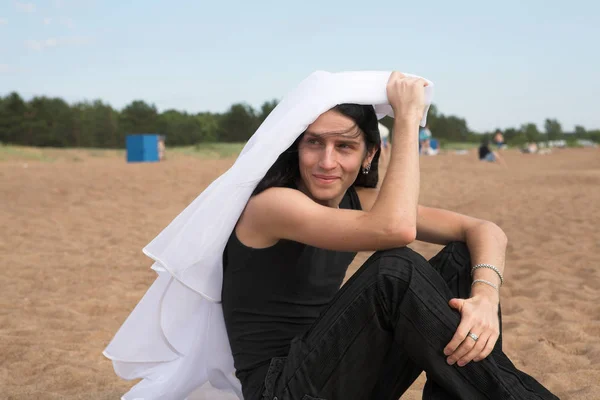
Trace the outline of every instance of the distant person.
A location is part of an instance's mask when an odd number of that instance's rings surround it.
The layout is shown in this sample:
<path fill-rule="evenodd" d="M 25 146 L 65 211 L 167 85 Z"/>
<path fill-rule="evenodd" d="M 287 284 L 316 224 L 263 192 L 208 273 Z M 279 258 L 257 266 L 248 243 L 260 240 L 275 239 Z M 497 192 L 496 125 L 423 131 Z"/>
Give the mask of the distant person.
<path fill-rule="evenodd" d="M 493 138 L 493 142 L 498 149 L 502 149 L 506 147 L 506 146 L 503 134 L 502 133 L 500 130 L 497 130 Z"/>
<path fill-rule="evenodd" d="M 387 136 L 383 136 L 382 139 L 382 143 L 381 147 L 384 149 L 387 149 L 389 145 L 389 141 Z"/>
<path fill-rule="evenodd" d="M 163 161 L 165 158 L 165 141 L 164 137 L 159 137 L 158 144 L 158 155 L 159 161 Z"/>
<path fill-rule="evenodd" d="M 506 165 L 502 157 L 498 153 L 491 150 L 489 145 L 489 141 L 486 136 L 483 140 L 478 150 L 479 161 L 494 162 L 498 162 L 499 164 Z"/>
<path fill-rule="evenodd" d="M 538 153 L 539 149 L 537 143 L 533 142 L 529 142 L 525 147 L 521 149 L 521 152 L 527 154 L 533 154 Z"/>
<path fill-rule="evenodd" d="M 391 146 L 389 138 L 390 134 L 390 130 L 385 126 L 380 123 L 378 125 L 380 133 L 381 140 L 380 151 L 380 159 L 385 169 L 389 161 Z"/>
<path fill-rule="evenodd" d="M 430 140 L 432 136 L 432 134 L 429 128 L 429 124 L 424 127 L 419 128 L 419 138 L 420 150 L 420 154 L 429 155 L 431 149 Z"/>

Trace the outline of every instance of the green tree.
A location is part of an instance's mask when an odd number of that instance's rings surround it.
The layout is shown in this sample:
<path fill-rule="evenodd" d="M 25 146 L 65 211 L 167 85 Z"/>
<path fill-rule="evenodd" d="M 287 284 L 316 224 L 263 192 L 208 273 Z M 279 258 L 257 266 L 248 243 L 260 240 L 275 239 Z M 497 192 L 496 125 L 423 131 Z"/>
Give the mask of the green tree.
<path fill-rule="evenodd" d="M 548 140 L 557 140 L 561 138 L 562 136 L 562 128 L 560 123 L 555 119 L 546 119 L 544 125 L 545 130 Z"/>
<path fill-rule="evenodd" d="M 190 145 L 210 140 L 210 135 L 206 129 L 211 129 L 215 131 L 215 127 L 209 126 L 208 119 L 196 115 L 192 115 L 174 110 L 169 110 L 160 114 L 158 118 L 159 132 L 163 134 L 167 137 L 167 141 L 171 146 L 186 145 Z M 213 124 L 216 126 L 216 122 Z"/>
<path fill-rule="evenodd" d="M 251 106 L 243 103 L 239 103 L 231 106 L 229 110 L 220 118 L 219 125 L 219 140 L 226 142 L 244 142 L 248 140 L 259 126 L 259 120 L 255 112 Z"/>
<path fill-rule="evenodd" d="M 167 135 L 167 143 L 172 146 L 193 144 L 213 141 L 240 142 L 247 141 L 278 104 L 275 99 L 263 103 L 258 111 L 244 103 L 234 104 L 223 114 L 205 112 L 194 114 L 172 110 L 168 110 L 159 114 L 155 106 L 140 100 L 134 101 L 119 112 L 101 101 L 75 103 L 71 106 L 60 98 L 36 97 L 27 102 L 14 92 L 0 98 L 0 142 L 37 146 L 73 146 L 121 148 L 124 144 L 126 134 L 145 133 L 159 133 Z M 466 120 L 456 116 L 442 114 L 433 103 L 428 112 L 428 124 L 434 137 L 443 141 L 480 141 L 481 135 L 469 130 Z M 503 133 L 507 143 L 518 145 L 533 141 L 537 142 L 544 139 L 535 124 L 529 123 L 517 128 L 506 128 Z M 546 137 L 552 141 L 566 137 L 558 120 L 547 118 L 544 125 Z M 572 137 L 600 142 L 600 130 L 589 131 L 578 124 Z M 393 119 L 385 117 L 380 122 L 392 131 Z"/>
<path fill-rule="evenodd" d="M 187 115 L 176 110 L 166 110 L 159 115 L 157 119 L 157 126 L 156 131 L 166 136 L 166 139 L 170 146 L 187 145 L 192 143 L 191 134 L 186 126 Z"/>
<path fill-rule="evenodd" d="M 64 100 L 57 98 L 48 98 L 43 96 L 34 98 L 29 102 L 30 114 L 33 120 L 29 125 L 29 136 L 31 141 L 30 145 L 43 146 L 59 147 L 72 146 L 77 147 L 81 145 L 81 139 L 79 133 L 75 128 L 73 114 L 70 106 Z"/>
<path fill-rule="evenodd" d="M 116 148 L 122 146 L 122 141 L 119 135 L 119 129 L 118 125 L 119 115 L 111 106 L 103 103 L 99 99 L 91 103 L 87 102 L 76 103 L 73 107 L 75 122 L 75 127 L 81 139 L 81 146 L 88 147 Z"/>
<path fill-rule="evenodd" d="M 539 132 L 536 124 L 532 123 L 528 123 L 523 125 L 522 126 L 521 131 L 522 131 L 527 142 L 536 142 L 540 141 L 541 137 L 541 136 L 540 132 Z"/>
<path fill-rule="evenodd" d="M 274 99 L 273 100 L 264 102 L 261 107 L 260 114 L 259 112 L 258 119 L 258 123 L 261 124 L 275 108 L 278 104 L 278 100 Z"/>
<path fill-rule="evenodd" d="M 520 144 L 525 142 L 524 136 L 522 131 L 518 129 L 514 128 L 509 128 L 504 130 L 503 134 L 504 136 L 505 142 L 510 144 L 514 143 L 518 143 Z"/>
<path fill-rule="evenodd" d="M 12 92 L 6 97 L 0 99 L 0 142 L 19 144 L 28 144 L 28 133 L 27 120 L 30 116 L 28 106 L 24 100 L 16 92 Z"/>
<path fill-rule="evenodd" d="M 429 109 L 427 119 L 427 123 L 432 133 L 433 137 L 447 141 L 468 141 L 470 137 L 470 132 L 466 122 L 464 119 L 454 116 L 446 116 L 440 112 L 435 104 L 432 104 Z"/>
<path fill-rule="evenodd" d="M 584 137 L 586 134 L 586 130 L 583 126 L 577 125 L 575 127 L 575 132 L 574 132 L 577 138 L 582 137 Z"/>
<path fill-rule="evenodd" d="M 119 124 L 121 130 L 125 135 L 130 134 L 156 133 L 158 126 L 158 113 L 156 108 L 153 104 L 150 105 L 141 100 L 135 100 L 121 111 Z"/>
<path fill-rule="evenodd" d="M 207 112 L 197 114 L 196 116 L 202 129 L 202 141 L 207 142 L 214 142 L 219 140 L 219 123 L 220 115 Z"/>

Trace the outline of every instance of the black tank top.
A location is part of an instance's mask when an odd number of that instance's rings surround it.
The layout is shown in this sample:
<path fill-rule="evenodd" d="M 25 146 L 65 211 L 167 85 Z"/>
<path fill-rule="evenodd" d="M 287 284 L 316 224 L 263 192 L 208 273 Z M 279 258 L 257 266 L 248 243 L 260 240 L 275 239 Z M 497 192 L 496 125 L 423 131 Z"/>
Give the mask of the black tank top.
<path fill-rule="evenodd" d="M 224 272 L 222 292 L 222 301 L 224 317 L 238 378 L 242 384 L 243 394 L 246 399 L 260 398 L 260 392 L 271 358 L 287 356 L 292 338 L 304 333 L 317 318 L 326 305 L 330 302 L 342 284 L 346 271 L 357 253 L 326 250 L 287 240 L 281 240 L 269 248 L 255 249 L 247 247 L 240 242 L 233 230 L 224 252 Z M 360 200 L 353 186 L 346 191 L 339 208 L 361 210 Z"/>

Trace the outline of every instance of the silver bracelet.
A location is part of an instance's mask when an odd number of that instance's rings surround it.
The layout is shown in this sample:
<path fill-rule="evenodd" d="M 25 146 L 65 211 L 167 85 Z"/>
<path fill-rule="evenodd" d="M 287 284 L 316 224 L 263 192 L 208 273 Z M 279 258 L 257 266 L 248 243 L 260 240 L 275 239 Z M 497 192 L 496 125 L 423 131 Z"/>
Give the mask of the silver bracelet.
<path fill-rule="evenodd" d="M 499 293 L 499 289 L 498 286 L 493 283 L 486 280 L 481 279 L 477 279 L 473 281 L 471 286 L 475 285 L 477 283 L 482 283 L 490 286 L 497 290 Z"/>
<path fill-rule="evenodd" d="M 498 276 L 500 280 L 500 286 L 502 286 L 504 281 L 503 275 L 502 274 L 499 269 L 494 266 L 490 264 L 478 264 L 473 267 L 471 272 L 471 276 L 473 276 L 475 270 L 481 268 L 487 268 L 493 270 Z"/>

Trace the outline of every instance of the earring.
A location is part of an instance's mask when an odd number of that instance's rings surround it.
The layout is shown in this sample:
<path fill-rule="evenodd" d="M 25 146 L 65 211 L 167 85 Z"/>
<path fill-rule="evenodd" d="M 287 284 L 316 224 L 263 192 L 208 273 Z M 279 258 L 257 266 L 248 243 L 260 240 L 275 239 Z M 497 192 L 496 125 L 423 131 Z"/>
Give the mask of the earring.
<path fill-rule="evenodd" d="M 365 176 L 366 175 L 369 173 L 371 167 L 371 163 L 367 164 L 367 166 L 363 168 L 362 172 Z"/>

